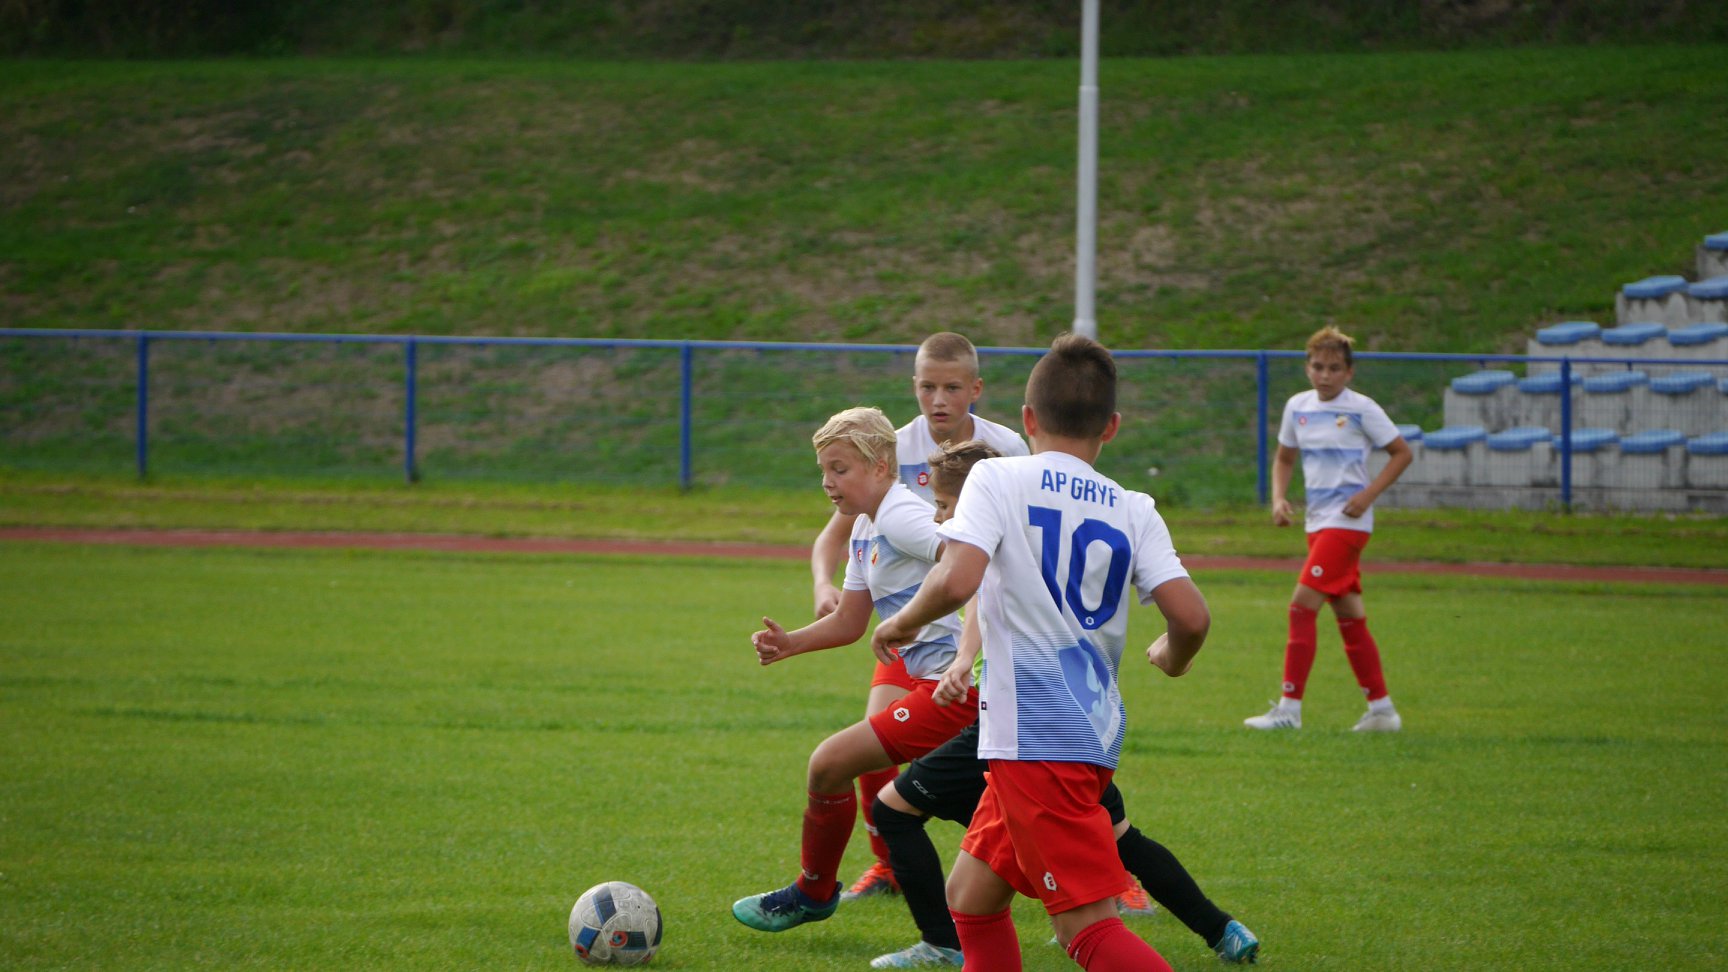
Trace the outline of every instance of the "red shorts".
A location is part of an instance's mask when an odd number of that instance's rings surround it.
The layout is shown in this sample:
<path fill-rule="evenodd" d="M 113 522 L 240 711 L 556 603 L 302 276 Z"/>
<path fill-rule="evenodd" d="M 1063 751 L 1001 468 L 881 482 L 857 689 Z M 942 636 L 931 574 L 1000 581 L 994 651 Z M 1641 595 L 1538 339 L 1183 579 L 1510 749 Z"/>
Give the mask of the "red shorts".
<path fill-rule="evenodd" d="M 1361 554 L 1372 534 L 1362 531 L 1339 528 L 1329 528 L 1306 534 L 1309 552 L 1302 567 L 1299 582 L 1333 599 L 1349 593 L 1361 593 L 1359 563 Z"/>
<path fill-rule="evenodd" d="M 895 662 L 891 665 L 876 661 L 871 684 L 872 688 L 881 685 L 893 685 L 909 691 L 915 688 L 920 680 L 910 675 L 902 658 L 896 655 Z"/>
<path fill-rule="evenodd" d="M 943 706 L 936 704 L 932 696 L 936 681 L 918 680 L 916 686 L 906 695 L 892 702 L 883 710 L 869 717 L 868 721 L 888 756 L 896 764 L 909 762 L 939 747 L 977 719 L 977 689 L 971 688 L 965 702 Z"/>
<path fill-rule="evenodd" d="M 1113 769 L 1082 763 L 991 760 L 987 783 L 961 847 L 1023 895 L 1039 898 L 1052 916 L 1126 891 L 1130 882 L 1119 857 L 1109 812 L 1098 803 L 1113 774 Z"/>

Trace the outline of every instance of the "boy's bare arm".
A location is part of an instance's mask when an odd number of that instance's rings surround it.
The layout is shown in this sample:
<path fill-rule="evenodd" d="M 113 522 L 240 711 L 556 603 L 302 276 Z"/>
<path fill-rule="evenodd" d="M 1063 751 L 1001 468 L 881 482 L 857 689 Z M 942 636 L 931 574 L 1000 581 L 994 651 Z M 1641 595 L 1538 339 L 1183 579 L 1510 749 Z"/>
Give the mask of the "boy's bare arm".
<path fill-rule="evenodd" d="M 965 699 L 972 684 L 972 670 L 981 648 L 981 633 L 977 616 L 977 600 L 975 596 L 967 605 L 961 634 L 955 656 L 932 692 L 932 698 L 939 705 L 949 705 Z"/>
<path fill-rule="evenodd" d="M 813 581 L 814 617 L 821 618 L 836 610 L 841 600 L 840 590 L 833 581 L 836 572 L 847 557 L 847 548 L 855 517 L 835 511 L 812 545 L 811 566 Z"/>
<path fill-rule="evenodd" d="M 1288 526 L 1293 522 L 1294 514 L 1293 508 L 1287 499 L 1287 491 L 1292 478 L 1296 460 L 1300 454 L 1299 450 L 1280 444 L 1275 455 L 1271 479 L 1271 509 L 1274 522 L 1276 526 Z"/>
<path fill-rule="evenodd" d="M 1166 620 L 1167 630 L 1148 649 L 1148 661 L 1172 677 L 1179 677 L 1189 670 L 1209 631 L 1210 613 L 1204 597 L 1190 578 L 1178 578 L 1161 584 L 1153 592 L 1153 599 Z"/>
<path fill-rule="evenodd" d="M 891 664 L 895 656 L 895 650 L 909 643 L 924 626 L 959 609 L 976 593 L 990 558 L 982 549 L 966 543 L 952 541 L 945 544 L 941 557 L 926 577 L 918 592 L 903 609 L 878 624 L 872 638 L 872 649 L 880 661 Z"/>
<path fill-rule="evenodd" d="M 764 629 L 754 633 L 751 639 L 761 665 L 767 665 L 800 654 L 851 644 L 859 640 L 866 630 L 873 607 L 868 591 L 845 591 L 835 611 L 804 627 L 788 632 L 770 618 L 763 617 Z"/>
<path fill-rule="evenodd" d="M 1369 485 L 1347 501 L 1344 512 L 1349 516 L 1358 518 L 1367 511 L 1385 490 L 1391 486 L 1412 463 L 1414 454 L 1401 435 L 1385 447 L 1389 457 L 1387 464 Z"/>

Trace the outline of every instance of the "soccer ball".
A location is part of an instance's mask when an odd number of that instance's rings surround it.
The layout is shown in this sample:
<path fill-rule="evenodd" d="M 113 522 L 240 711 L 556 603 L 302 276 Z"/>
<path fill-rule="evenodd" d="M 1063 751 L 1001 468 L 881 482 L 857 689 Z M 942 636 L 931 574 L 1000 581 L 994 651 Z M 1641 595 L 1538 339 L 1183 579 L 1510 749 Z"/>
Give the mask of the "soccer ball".
<path fill-rule="evenodd" d="M 645 965 L 656 953 L 661 941 L 662 921 L 659 909 L 649 894 L 633 884 L 619 881 L 611 881 L 594 886 L 581 895 L 572 909 L 569 920 L 569 939 L 576 955 L 585 965 Z"/>

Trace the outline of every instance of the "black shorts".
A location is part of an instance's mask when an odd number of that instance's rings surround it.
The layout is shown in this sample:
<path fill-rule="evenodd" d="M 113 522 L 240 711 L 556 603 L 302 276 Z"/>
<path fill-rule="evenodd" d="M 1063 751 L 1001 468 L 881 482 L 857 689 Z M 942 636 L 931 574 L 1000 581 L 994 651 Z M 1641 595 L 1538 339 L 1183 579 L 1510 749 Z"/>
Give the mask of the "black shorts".
<path fill-rule="evenodd" d="M 894 780 L 895 789 L 905 801 L 928 816 L 969 825 L 979 799 L 984 791 L 987 762 L 978 758 L 979 727 L 975 721 L 935 750 L 911 762 Z M 1099 800 L 1109 813 L 1113 825 L 1125 820 L 1125 806 L 1119 790 L 1112 781 Z"/>

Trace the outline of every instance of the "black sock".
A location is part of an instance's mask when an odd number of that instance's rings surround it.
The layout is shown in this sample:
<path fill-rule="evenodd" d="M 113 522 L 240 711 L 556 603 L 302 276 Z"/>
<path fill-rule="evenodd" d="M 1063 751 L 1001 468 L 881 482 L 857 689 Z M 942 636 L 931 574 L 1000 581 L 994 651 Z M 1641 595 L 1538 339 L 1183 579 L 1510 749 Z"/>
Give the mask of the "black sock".
<path fill-rule="evenodd" d="M 926 817 L 901 812 L 889 807 L 879 797 L 871 808 L 876 828 L 889 849 L 890 863 L 903 896 L 924 941 L 945 948 L 960 949 L 960 942 L 946 901 L 945 878 L 941 860 L 925 829 Z"/>
<path fill-rule="evenodd" d="M 1117 842 L 1119 855 L 1126 869 L 1136 877 L 1151 897 L 1214 948 L 1221 940 L 1231 916 L 1214 905 L 1201 890 L 1190 874 L 1170 850 L 1130 826 Z"/>

